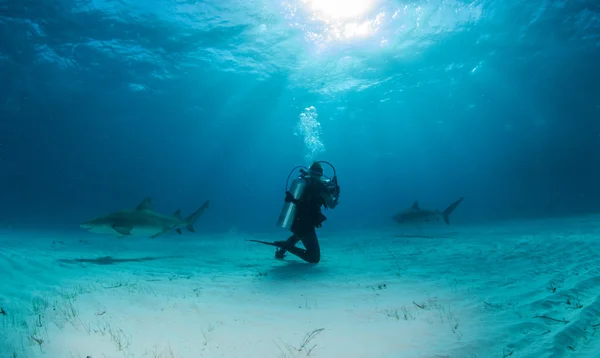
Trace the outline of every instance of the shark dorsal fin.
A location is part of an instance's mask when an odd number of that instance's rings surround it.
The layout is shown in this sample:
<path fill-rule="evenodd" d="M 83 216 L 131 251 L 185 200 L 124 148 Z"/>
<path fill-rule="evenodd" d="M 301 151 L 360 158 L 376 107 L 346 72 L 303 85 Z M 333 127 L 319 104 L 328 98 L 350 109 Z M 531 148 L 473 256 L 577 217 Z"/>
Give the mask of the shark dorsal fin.
<path fill-rule="evenodd" d="M 419 210 L 420 209 L 418 201 L 415 201 L 412 206 L 411 208 L 417 210 Z"/>
<path fill-rule="evenodd" d="M 136 210 L 150 210 L 151 208 L 151 201 L 150 197 L 146 197 L 137 207 Z"/>
<path fill-rule="evenodd" d="M 176 210 L 174 214 L 172 215 L 177 218 L 182 219 L 181 216 L 181 210 L 179 209 L 177 210 Z"/>

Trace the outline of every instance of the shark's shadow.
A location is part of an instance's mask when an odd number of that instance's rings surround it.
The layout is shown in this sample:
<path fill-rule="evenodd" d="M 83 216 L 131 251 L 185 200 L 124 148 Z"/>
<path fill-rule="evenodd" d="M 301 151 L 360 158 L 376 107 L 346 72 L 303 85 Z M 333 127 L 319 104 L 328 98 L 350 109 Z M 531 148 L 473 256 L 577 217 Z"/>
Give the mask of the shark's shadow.
<path fill-rule="evenodd" d="M 114 258 L 110 256 L 105 256 L 92 259 L 87 258 L 69 259 L 59 259 L 56 261 L 63 263 L 71 264 L 82 263 L 86 263 L 98 265 L 110 265 L 122 263 L 151 261 L 163 259 L 177 258 L 181 256 L 173 256 L 151 257 L 130 258 L 122 259 Z"/>

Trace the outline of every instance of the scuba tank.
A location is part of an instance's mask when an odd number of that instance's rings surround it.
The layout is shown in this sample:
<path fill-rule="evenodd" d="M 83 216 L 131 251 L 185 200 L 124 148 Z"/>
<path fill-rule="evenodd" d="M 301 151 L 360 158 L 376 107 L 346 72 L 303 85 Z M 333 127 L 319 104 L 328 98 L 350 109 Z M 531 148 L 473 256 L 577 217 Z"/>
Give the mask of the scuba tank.
<path fill-rule="evenodd" d="M 303 194 L 307 184 L 305 178 L 309 173 L 308 168 L 301 166 L 297 166 L 292 169 L 289 174 L 286 183 L 286 196 L 290 195 L 292 200 L 286 200 L 281 210 L 277 223 L 277 225 L 285 229 L 290 229 L 296 216 L 296 205 L 293 201 L 300 200 Z M 333 187 L 336 198 L 339 197 L 339 188 L 335 168 L 329 162 L 321 161 L 318 163 L 324 163 L 329 165 L 333 169 L 334 175 L 333 179 L 329 181 L 329 184 L 333 184 Z M 293 172 L 300 167 L 300 176 L 294 179 L 288 189 L 289 180 Z"/>
<path fill-rule="evenodd" d="M 296 204 L 291 201 L 286 201 L 283 206 L 281 210 L 277 225 L 285 229 L 290 229 L 294 220 L 296 215 Z M 299 200 L 304 192 L 306 186 L 306 182 L 303 174 L 301 176 L 293 180 L 290 187 L 289 191 L 293 197 L 294 200 Z"/>

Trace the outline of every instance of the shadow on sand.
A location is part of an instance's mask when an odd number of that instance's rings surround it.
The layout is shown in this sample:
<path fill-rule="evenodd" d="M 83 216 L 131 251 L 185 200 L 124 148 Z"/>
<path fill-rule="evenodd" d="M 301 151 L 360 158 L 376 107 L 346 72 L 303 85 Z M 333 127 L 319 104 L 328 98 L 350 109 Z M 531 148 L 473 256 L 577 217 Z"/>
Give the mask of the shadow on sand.
<path fill-rule="evenodd" d="M 294 279 L 307 279 L 321 276 L 328 272 L 327 268 L 321 264 L 311 264 L 304 262 L 292 260 L 288 261 L 286 260 L 280 265 L 275 265 L 266 269 L 267 275 L 275 279 L 281 279 L 285 280 Z"/>
<path fill-rule="evenodd" d="M 181 256 L 172 256 L 152 257 L 148 257 L 132 258 L 122 259 L 114 258 L 110 256 L 105 256 L 92 259 L 85 258 L 73 259 L 58 259 L 59 262 L 64 263 L 70 264 L 85 263 L 99 265 L 110 265 L 122 263 L 151 261 L 163 259 L 177 258 Z"/>
<path fill-rule="evenodd" d="M 395 234 L 394 237 L 403 238 L 414 238 L 431 239 L 452 238 L 458 233 L 450 233 L 446 234 L 434 235 L 414 234 Z"/>

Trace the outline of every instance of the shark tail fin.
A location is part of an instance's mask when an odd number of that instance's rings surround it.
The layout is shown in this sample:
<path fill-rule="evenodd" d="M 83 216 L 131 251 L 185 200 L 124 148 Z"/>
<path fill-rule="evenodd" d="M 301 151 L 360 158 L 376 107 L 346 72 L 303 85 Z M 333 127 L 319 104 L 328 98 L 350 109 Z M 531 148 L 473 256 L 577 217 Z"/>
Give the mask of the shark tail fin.
<path fill-rule="evenodd" d="M 446 208 L 443 212 L 443 218 L 447 225 L 448 223 L 449 225 L 449 217 L 450 215 L 462 201 L 464 198 L 461 197 L 461 198 L 456 201 Z"/>
<path fill-rule="evenodd" d="M 185 219 L 186 224 L 186 228 L 191 232 L 195 232 L 194 226 L 193 226 L 195 222 L 203 213 L 209 206 L 209 200 L 207 200 L 202 206 L 189 216 Z"/>

